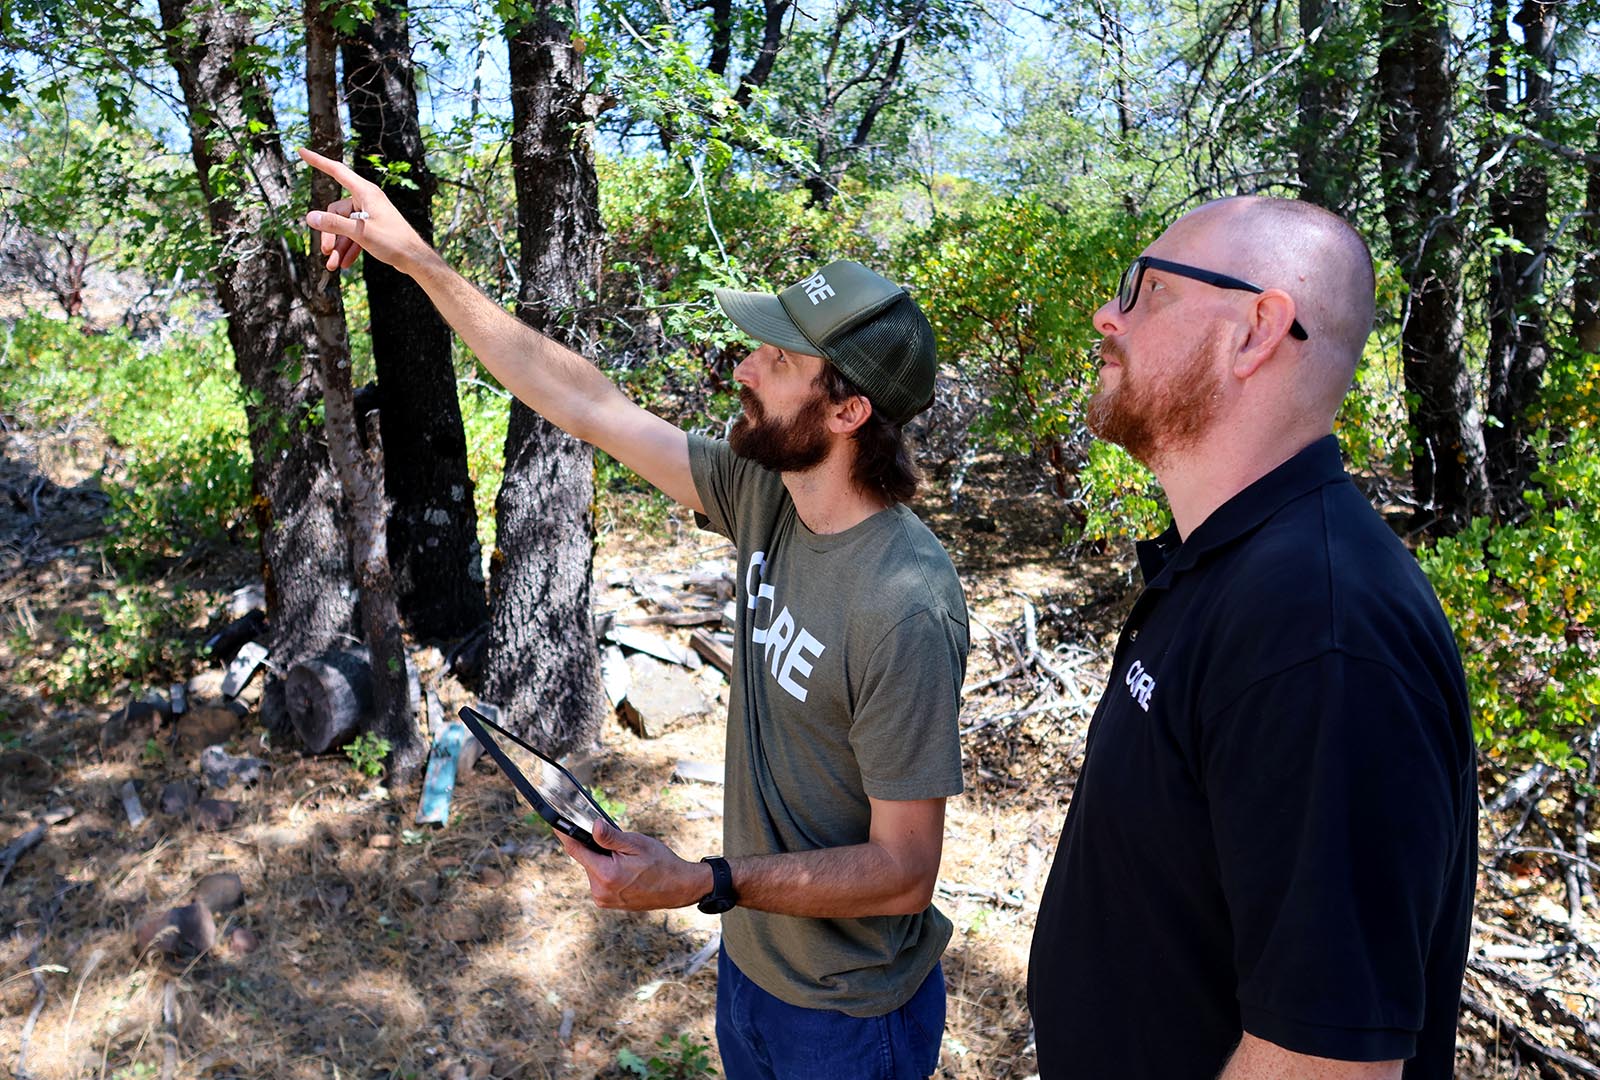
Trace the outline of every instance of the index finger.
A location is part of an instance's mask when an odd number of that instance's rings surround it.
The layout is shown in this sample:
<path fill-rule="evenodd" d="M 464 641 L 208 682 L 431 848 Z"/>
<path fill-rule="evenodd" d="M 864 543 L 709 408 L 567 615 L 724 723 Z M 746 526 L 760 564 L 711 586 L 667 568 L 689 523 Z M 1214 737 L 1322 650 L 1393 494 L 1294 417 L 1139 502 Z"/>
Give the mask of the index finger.
<path fill-rule="evenodd" d="M 368 181 L 361 177 L 341 161 L 323 156 L 307 148 L 301 147 L 297 152 L 306 163 L 336 180 L 347 190 L 355 194 L 366 194 L 379 190 Z"/>

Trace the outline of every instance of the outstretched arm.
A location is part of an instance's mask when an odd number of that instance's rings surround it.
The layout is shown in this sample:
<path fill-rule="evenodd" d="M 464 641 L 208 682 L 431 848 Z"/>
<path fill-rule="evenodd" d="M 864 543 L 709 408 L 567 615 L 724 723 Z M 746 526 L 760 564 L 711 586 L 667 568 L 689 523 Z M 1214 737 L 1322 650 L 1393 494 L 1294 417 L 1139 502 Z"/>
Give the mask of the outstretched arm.
<path fill-rule="evenodd" d="M 340 162 L 303 149 L 298 152 L 306 163 L 339 181 L 352 195 L 306 217 L 307 225 L 320 232 L 320 248 L 330 272 L 351 267 L 362 251 L 413 277 L 422 286 L 442 316 L 496 378 L 529 407 L 566 432 L 605 451 L 677 501 L 698 512 L 704 509 L 690 472 L 687 434 L 677 427 L 634 404 L 588 361 L 515 319 L 443 262 L 396 210 L 381 190 Z"/>

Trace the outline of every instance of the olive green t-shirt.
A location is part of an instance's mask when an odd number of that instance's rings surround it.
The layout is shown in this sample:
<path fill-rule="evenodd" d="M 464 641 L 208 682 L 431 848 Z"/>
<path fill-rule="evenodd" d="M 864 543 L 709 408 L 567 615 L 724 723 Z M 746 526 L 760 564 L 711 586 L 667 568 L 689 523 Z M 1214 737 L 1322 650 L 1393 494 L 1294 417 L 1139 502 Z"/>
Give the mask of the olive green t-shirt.
<path fill-rule="evenodd" d="M 968 644 L 967 614 L 956 571 L 936 538 L 907 508 L 895 505 L 838 534 L 816 535 L 801 522 L 779 475 L 735 455 L 725 442 L 690 437 L 691 470 L 711 528 L 733 540 L 738 551 L 737 617 L 727 739 L 724 843 L 727 856 L 802 851 L 864 843 L 869 838 L 870 798 L 913 801 L 959 794 L 963 788 L 957 718 Z M 723 916 L 723 946 L 735 964 L 762 988 L 790 1004 L 870 1017 L 892 1011 L 910 998 L 939 959 L 952 932 L 948 918 L 932 905 L 916 915 L 837 919 L 803 918 L 736 908 Z"/>

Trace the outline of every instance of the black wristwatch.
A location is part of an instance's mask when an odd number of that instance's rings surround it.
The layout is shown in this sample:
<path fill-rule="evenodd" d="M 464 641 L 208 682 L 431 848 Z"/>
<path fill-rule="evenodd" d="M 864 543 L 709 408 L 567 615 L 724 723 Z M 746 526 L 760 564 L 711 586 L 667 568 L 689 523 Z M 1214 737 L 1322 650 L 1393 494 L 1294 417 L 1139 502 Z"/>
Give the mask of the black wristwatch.
<path fill-rule="evenodd" d="M 736 906 L 737 898 L 734 888 L 731 869 L 726 859 L 720 856 L 709 856 L 700 860 L 711 867 L 713 878 L 713 889 L 698 901 L 697 906 L 701 912 L 720 915 Z"/>

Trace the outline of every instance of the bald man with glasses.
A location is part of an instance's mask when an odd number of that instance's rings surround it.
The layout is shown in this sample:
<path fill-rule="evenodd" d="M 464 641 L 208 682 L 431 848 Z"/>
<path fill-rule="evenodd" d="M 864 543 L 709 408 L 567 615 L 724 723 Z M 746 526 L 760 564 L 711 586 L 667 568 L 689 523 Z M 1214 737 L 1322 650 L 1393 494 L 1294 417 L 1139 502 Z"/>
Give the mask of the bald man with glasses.
<path fill-rule="evenodd" d="M 1455 1031 L 1471 916 L 1476 859 L 1475 763 L 1466 688 L 1453 634 L 1418 564 L 1344 473 L 1332 425 L 1374 321 L 1374 277 L 1366 244 L 1341 218 L 1303 202 L 1250 197 L 1211 202 L 1178 220 L 1127 269 L 1117 295 L 1093 315 L 1101 340 L 1100 386 L 1087 405 L 1090 430 L 1150 466 L 1169 497 L 1173 527 L 1137 547 L 1145 586 L 1123 628 L 1037 919 L 1028 977 L 1041 1077 L 1133 1080 L 1444 1078 L 1453 1075 Z"/>

